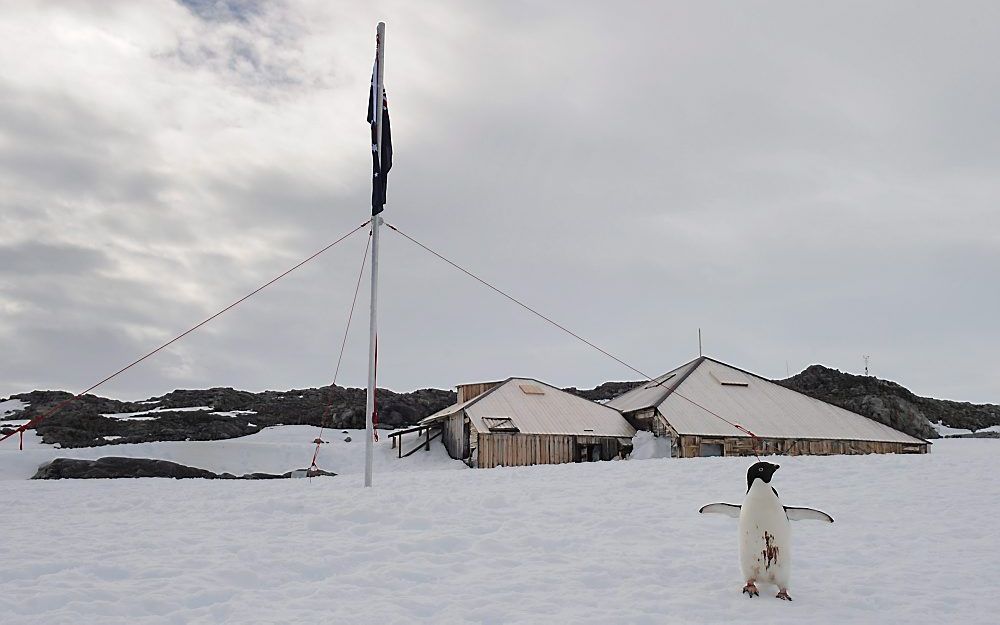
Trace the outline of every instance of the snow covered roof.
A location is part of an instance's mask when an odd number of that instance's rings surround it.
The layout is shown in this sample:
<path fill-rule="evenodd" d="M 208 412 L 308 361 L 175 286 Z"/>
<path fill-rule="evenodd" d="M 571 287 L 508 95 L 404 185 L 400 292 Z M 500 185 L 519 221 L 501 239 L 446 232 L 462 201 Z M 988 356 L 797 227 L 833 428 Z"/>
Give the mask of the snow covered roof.
<path fill-rule="evenodd" d="M 480 432 L 498 431 L 511 431 L 513 427 L 519 432 L 527 434 L 550 434 L 616 437 L 633 437 L 636 431 L 616 410 L 580 397 L 539 381 L 528 378 L 511 378 L 498 386 L 470 400 L 450 406 L 422 420 L 421 425 L 442 419 L 464 410 L 474 428 Z"/>
<path fill-rule="evenodd" d="M 730 425 L 726 420 L 740 425 L 762 438 L 795 438 L 898 442 L 912 444 L 926 442 L 861 415 L 808 396 L 737 368 L 707 357 L 701 357 L 675 370 L 678 375 L 670 379 L 670 388 L 656 393 L 644 388 L 636 389 L 614 399 L 608 404 L 626 413 L 654 407 L 679 434 L 708 436 L 743 437 L 748 435 Z"/>

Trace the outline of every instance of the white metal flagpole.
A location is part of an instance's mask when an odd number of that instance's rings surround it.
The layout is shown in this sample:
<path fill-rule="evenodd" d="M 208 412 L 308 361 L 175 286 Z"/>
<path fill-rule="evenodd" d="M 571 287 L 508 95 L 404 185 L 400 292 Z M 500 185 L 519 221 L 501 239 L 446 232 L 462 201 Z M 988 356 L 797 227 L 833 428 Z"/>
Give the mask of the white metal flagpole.
<path fill-rule="evenodd" d="M 372 240 L 370 306 L 370 325 L 369 370 L 366 407 L 366 449 L 364 483 L 365 487 L 372 487 L 374 432 L 373 416 L 375 409 L 375 390 L 376 378 L 378 267 L 379 233 L 382 217 L 376 213 L 372 219 Z M 383 81 L 385 29 L 385 24 L 381 21 L 377 27 L 376 78 L 376 84 L 372 99 L 376 123 L 376 153 L 382 158 Z M 380 176 L 384 176 L 384 172 L 380 172 Z"/>

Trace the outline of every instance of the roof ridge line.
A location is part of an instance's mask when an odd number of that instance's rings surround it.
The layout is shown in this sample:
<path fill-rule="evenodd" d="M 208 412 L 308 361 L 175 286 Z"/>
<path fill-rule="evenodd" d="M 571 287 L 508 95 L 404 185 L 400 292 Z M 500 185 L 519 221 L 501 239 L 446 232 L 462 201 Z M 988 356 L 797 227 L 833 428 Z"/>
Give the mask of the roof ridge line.
<path fill-rule="evenodd" d="M 673 385 L 669 387 L 667 391 L 663 396 L 653 407 L 658 409 L 661 404 L 683 384 L 694 371 L 704 363 L 706 359 L 711 360 L 710 358 L 702 355 L 686 364 L 693 364 L 686 373 L 683 374 Z"/>

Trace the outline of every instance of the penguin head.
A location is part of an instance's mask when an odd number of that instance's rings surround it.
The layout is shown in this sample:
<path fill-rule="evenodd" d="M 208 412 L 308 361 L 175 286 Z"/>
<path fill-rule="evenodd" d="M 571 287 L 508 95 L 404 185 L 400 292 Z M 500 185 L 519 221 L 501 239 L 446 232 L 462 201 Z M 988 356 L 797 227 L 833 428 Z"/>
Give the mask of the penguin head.
<path fill-rule="evenodd" d="M 772 476 L 779 467 L 779 465 L 766 462 L 757 462 L 748 469 L 747 476 L 748 490 L 751 488 L 755 479 L 760 479 L 766 483 L 770 483 Z"/>

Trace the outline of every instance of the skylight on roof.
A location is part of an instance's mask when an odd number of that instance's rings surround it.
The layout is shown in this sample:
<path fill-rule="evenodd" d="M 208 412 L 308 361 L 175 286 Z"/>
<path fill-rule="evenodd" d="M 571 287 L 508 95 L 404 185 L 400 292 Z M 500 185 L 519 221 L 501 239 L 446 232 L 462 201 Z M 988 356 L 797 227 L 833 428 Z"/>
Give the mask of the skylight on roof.
<path fill-rule="evenodd" d="M 543 389 L 536 385 L 528 384 L 522 384 L 518 386 L 524 394 L 533 395 L 543 395 L 545 394 Z"/>
<path fill-rule="evenodd" d="M 711 371 L 710 374 L 712 378 L 724 386 L 747 387 L 749 386 L 749 379 L 739 373 L 730 371 Z"/>
<path fill-rule="evenodd" d="M 482 417 L 483 423 L 488 427 L 491 432 L 519 432 L 519 430 L 513 423 L 511 417 Z"/>

